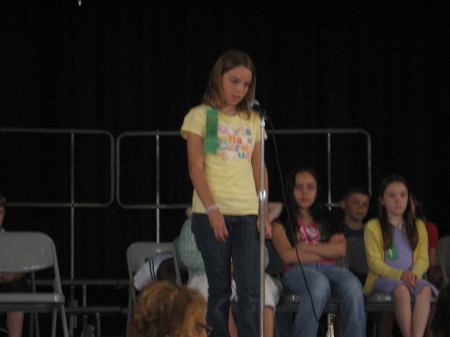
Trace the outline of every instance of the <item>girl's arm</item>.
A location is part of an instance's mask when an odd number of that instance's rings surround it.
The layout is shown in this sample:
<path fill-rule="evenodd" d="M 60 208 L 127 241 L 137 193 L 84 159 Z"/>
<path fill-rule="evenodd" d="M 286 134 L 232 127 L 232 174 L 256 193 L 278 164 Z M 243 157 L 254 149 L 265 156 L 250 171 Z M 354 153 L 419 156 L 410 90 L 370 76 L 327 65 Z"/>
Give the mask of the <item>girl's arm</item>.
<path fill-rule="evenodd" d="M 312 252 L 307 251 L 303 249 L 301 245 L 299 245 L 292 247 L 288 239 L 284 228 L 281 223 L 275 222 L 272 229 L 272 241 L 275 249 L 279 255 L 282 261 L 286 264 L 298 264 L 296 249 L 297 249 L 300 260 L 303 263 L 309 263 L 316 262 L 322 259 L 322 257 Z"/>
<path fill-rule="evenodd" d="M 187 135 L 187 148 L 189 172 L 190 178 L 197 193 L 205 208 L 205 209 L 215 203 L 214 199 L 210 191 L 203 169 L 203 138 L 198 135 L 188 132 Z M 223 242 L 228 235 L 228 232 L 222 215 L 219 209 L 214 209 L 208 213 L 209 220 L 215 236 L 218 241 Z"/>
<path fill-rule="evenodd" d="M 315 245 L 307 244 L 298 244 L 303 251 L 307 251 L 316 254 L 320 256 L 324 259 L 339 259 L 345 257 L 346 253 L 346 240 L 344 234 L 334 234 L 328 242 Z"/>
<path fill-rule="evenodd" d="M 258 196 L 261 188 L 261 170 L 260 166 L 261 162 L 261 146 L 259 141 L 256 142 L 252 153 L 251 162 L 256 189 Z M 268 197 L 268 178 L 267 169 L 264 163 L 264 189 L 266 193 L 266 197 L 264 205 L 265 217 L 264 216 L 265 224 L 265 237 L 269 240 L 272 236 L 272 229 L 269 218 Z M 259 218 L 258 218 L 258 229 L 260 225 Z"/>
<path fill-rule="evenodd" d="M 418 243 L 416 248 L 413 254 L 413 264 L 411 272 L 415 274 L 418 279 L 422 278 L 424 273 L 427 271 L 429 265 L 428 248 L 428 237 L 426 229 L 424 223 L 419 220 L 416 223 L 418 234 Z"/>
<path fill-rule="evenodd" d="M 283 208 L 283 203 L 279 202 L 270 202 L 268 203 L 269 213 L 269 220 L 271 223 L 280 216 L 281 213 Z"/>
<path fill-rule="evenodd" d="M 403 273 L 403 270 L 399 270 L 389 267 L 384 261 L 384 252 L 382 239 L 381 230 L 378 223 L 367 223 L 364 233 L 364 239 L 367 261 L 369 269 L 375 274 L 386 277 L 400 279 Z"/>
<path fill-rule="evenodd" d="M 201 254 L 196 244 L 195 238 L 193 233 L 191 230 L 191 219 L 186 219 L 182 227 L 179 237 L 178 244 L 178 248 L 182 264 L 191 272 L 192 271 L 197 273 L 201 272 L 205 273 L 205 268 Z"/>

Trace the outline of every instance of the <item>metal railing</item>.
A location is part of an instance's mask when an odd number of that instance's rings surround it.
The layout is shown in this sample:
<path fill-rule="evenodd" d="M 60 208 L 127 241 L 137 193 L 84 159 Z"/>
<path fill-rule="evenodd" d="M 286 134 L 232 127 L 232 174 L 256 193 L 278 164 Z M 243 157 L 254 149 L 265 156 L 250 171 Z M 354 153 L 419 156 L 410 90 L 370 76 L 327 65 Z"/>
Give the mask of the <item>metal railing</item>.
<path fill-rule="evenodd" d="M 121 133 L 115 141 L 113 137 L 108 131 L 98 130 L 54 129 L 32 129 L 10 128 L 0 128 L 0 134 L 37 134 L 66 135 L 70 140 L 70 153 L 68 154 L 70 163 L 69 201 L 51 202 L 34 202 L 24 201 L 8 203 L 12 207 L 69 208 L 71 213 L 70 220 L 70 246 L 71 264 L 70 271 L 71 279 L 75 279 L 74 270 L 74 250 L 75 246 L 74 237 L 75 224 L 74 220 L 76 208 L 107 208 L 116 200 L 118 205 L 124 209 L 148 209 L 155 210 L 156 224 L 156 241 L 160 241 L 161 209 L 183 209 L 190 206 L 190 202 L 172 203 L 161 203 L 161 143 L 176 136 L 181 142 L 180 131 L 128 131 Z M 75 199 L 75 172 L 76 168 L 75 155 L 76 142 L 77 136 L 90 135 L 107 137 L 109 145 L 109 199 L 105 202 L 81 202 Z M 154 202 L 147 203 L 143 202 L 133 203 L 128 203 L 122 200 L 121 189 L 122 172 L 121 159 L 123 157 L 122 144 L 125 138 L 154 138 L 154 149 L 149 149 L 148 153 L 154 150 L 154 157 L 152 163 L 154 170 Z M 367 188 L 371 194 L 372 188 L 371 137 L 364 129 L 286 129 L 267 132 L 270 138 L 272 133 L 276 136 L 283 135 L 297 137 L 303 135 L 322 135 L 326 137 L 327 187 L 327 202 L 331 207 L 338 204 L 332 200 L 332 155 L 333 137 L 339 135 L 349 135 L 360 134 L 366 138 Z"/>
<path fill-rule="evenodd" d="M 176 137 L 181 139 L 179 131 L 129 131 L 121 133 L 117 138 L 116 145 L 116 199 L 120 207 L 127 209 L 152 209 L 156 210 L 156 235 L 158 243 L 160 238 L 160 209 L 183 209 L 191 205 L 189 203 L 162 203 L 160 195 L 161 193 L 161 186 L 160 182 L 161 176 L 161 157 L 160 153 L 161 139 L 164 137 Z M 121 161 L 122 153 L 121 146 L 124 139 L 129 138 L 149 138 L 147 137 L 155 138 L 155 156 L 154 160 L 155 180 L 155 203 L 128 203 L 121 199 Z M 333 136 L 342 135 L 352 135 L 356 134 L 363 135 L 366 139 L 367 189 L 371 195 L 372 189 L 372 176 L 371 172 L 372 168 L 371 157 L 371 139 L 369 133 L 362 129 L 286 129 L 273 131 L 266 131 L 270 138 L 270 134 L 281 135 L 290 135 L 294 136 L 305 135 L 322 135 L 326 136 L 327 163 L 327 195 L 328 197 L 327 202 L 329 206 L 338 206 L 337 202 L 332 200 L 332 152 Z"/>
<path fill-rule="evenodd" d="M 86 305 L 86 286 L 94 283 L 100 285 L 110 285 L 107 280 L 75 280 L 74 268 L 75 264 L 75 208 L 108 208 L 115 200 L 122 209 L 137 210 L 147 209 L 156 211 L 156 241 L 160 242 L 160 221 L 162 209 L 183 209 L 190 206 L 190 201 L 185 203 L 162 203 L 161 198 L 161 144 L 163 138 L 177 137 L 182 142 L 179 131 L 141 131 L 137 132 L 129 131 L 121 133 L 115 140 L 109 131 L 98 130 L 49 129 L 0 128 L 0 134 L 34 134 L 63 135 L 69 137 L 69 151 L 68 155 L 69 167 L 69 201 L 43 202 L 17 201 L 7 204 L 11 207 L 64 208 L 70 209 L 70 280 L 65 281 L 71 288 L 71 300 L 68 306 L 70 313 L 77 314 L 84 314 L 93 312 L 97 315 L 101 312 L 123 312 L 123 307 L 99 307 L 91 308 Z M 75 153 L 78 137 L 84 135 L 106 137 L 108 141 L 108 153 L 102 154 L 109 158 L 108 163 L 109 167 L 108 174 L 109 183 L 108 192 L 108 200 L 101 202 L 81 202 L 76 199 L 76 184 L 75 180 L 77 163 Z M 154 150 L 154 157 L 152 162 L 154 170 L 154 202 L 149 202 L 128 203 L 122 200 L 121 189 L 121 184 L 123 177 L 121 159 L 128 154 L 123 152 L 122 143 L 126 138 L 154 138 L 154 149 L 147 149 L 149 154 Z M 330 207 L 338 205 L 332 199 L 332 157 L 334 136 L 359 134 L 365 136 L 366 142 L 367 188 L 371 194 L 372 188 L 371 137 L 364 129 L 287 129 L 285 130 L 267 131 L 268 136 L 291 136 L 296 137 L 304 135 L 317 135 L 326 137 L 326 153 L 327 187 L 328 203 Z M 83 306 L 77 308 L 74 293 L 74 286 L 83 286 Z M 71 332 L 74 325 L 72 321 L 71 326 Z M 115 284 L 116 280 L 110 280 Z"/>
<path fill-rule="evenodd" d="M 69 201 L 45 202 L 32 202 L 28 201 L 12 202 L 7 203 L 9 207 L 48 208 L 65 208 L 70 209 L 70 279 L 75 280 L 75 208 L 107 208 L 114 202 L 114 175 L 115 171 L 114 162 L 114 139 L 110 132 L 102 130 L 86 130 L 64 129 L 36 129 L 14 128 L 0 128 L 0 134 L 45 135 L 61 135 L 69 137 L 69 152 L 68 156 L 69 166 Z M 106 137 L 109 142 L 109 186 L 109 199 L 105 202 L 80 202 L 76 200 L 75 195 L 76 186 L 75 185 L 75 168 L 77 163 L 75 159 L 76 141 L 77 136 L 82 136 L 85 135 Z M 74 314 L 78 312 L 70 312 L 76 302 L 74 284 L 70 288 L 71 297 L 67 305 L 70 316 L 70 334 L 73 335 L 73 330 L 76 325 Z M 110 311 L 111 307 L 104 309 Z M 86 285 L 83 285 L 84 290 Z"/>
<path fill-rule="evenodd" d="M 8 203 L 10 207 L 28 207 L 51 208 L 69 208 L 71 213 L 70 218 L 70 277 L 74 280 L 74 258 L 75 242 L 74 238 L 75 228 L 75 208 L 105 208 L 111 205 L 114 200 L 114 154 L 114 139 L 111 133 L 103 130 L 86 130 L 64 129 L 35 129 L 13 128 L 0 128 L 0 133 L 9 134 L 36 134 L 59 135 L 66 135 L 70 140 L 70 148 L 69 159 L 70 165 L 69 198 L 70 202 L 33 202 L 25 201 Z M 110 158 L 109 164 L 110 168 L 109 172 L 110 176 L 109 200 L 105 202 L 79 202 L 75 200 L 75 156 L 76 136 L 87 135 L 104 136 L 108 137 L 110 150 L 109 154 Z"/>
<path fill-rule="evenodd" d="M 371 154 L 372 156 L 371 147 L 371 138 L 369 133 L 363 129 L 356 128 L 348 129 L 334 129 L 328 128 L 326 129 L 290 129 L 276 130 L 274 134 L 287 135 L 326 135 L 327 139 L 327 182 L 328 180 L 327 189 L 327 204 L 334 207 L 339 205 L 337 202 L 333 202 L 332 197 L 332 157 L 331 159 L 332 151 L 332 135 L 347 135 L 358 134 L 366 136 L 366 152 L 367 156 L 366 160 L 367 168 L 367 189 L 371 196 L 372 194 L 372 169 Z"/>

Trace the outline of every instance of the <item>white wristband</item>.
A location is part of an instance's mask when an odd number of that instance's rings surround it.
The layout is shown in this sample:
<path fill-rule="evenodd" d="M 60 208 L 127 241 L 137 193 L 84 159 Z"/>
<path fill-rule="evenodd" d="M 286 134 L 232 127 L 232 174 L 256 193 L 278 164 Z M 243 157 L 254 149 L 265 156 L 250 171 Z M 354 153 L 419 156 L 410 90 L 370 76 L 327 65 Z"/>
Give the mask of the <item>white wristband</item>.
<path fill-rule="evenodd" d="M 219 206 L 217 204 L 213 204 L 209 206 L 208 206 L 205 211 L 207 213 L 205 214 L 209 214 L 212 211 L 216 209 L 219 209 Z"/>

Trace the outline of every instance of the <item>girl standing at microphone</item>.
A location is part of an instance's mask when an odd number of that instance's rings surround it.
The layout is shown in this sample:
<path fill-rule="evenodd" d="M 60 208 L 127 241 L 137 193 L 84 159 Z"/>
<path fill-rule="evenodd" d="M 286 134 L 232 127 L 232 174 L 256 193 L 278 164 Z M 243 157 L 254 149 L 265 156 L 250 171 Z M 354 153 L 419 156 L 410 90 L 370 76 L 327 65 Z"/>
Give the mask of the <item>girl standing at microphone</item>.
<path fill-rule="evenodd" d="M 258 192 L 260 188 L 260 155 L 260 118 L 256 112 L 248 108 L 249 102 L 254 99 L 256 82 L 253 62 L 247 54 L 241 51 L 231 50 L 220 56 L 213 67 L 201 105 L 192 108 L 185 117 L 181 130 L 181 136 L 187 140 L 187 148 L 189 173 L 194 189 L 193 199 L 192 230 L 203 259 L 209 286 L 207 320 L 213 327 L 213 336 L 228 336 L 228 320 L 231 290 L 231 259 L 233 263 L 233 277 L 235 281 L 238 300 L 236 312 L 238 333 L 240 337 L 257 336 L 259 332 L 259 237 Z M 265 225 L 266 238 L 271 238 L 271 229 L 266 210 Z M 267 171 L 264 166 L 265 183 L 264 190 L 268 191 Z M 267 198 L 264 207 L 267 211 Z"/>

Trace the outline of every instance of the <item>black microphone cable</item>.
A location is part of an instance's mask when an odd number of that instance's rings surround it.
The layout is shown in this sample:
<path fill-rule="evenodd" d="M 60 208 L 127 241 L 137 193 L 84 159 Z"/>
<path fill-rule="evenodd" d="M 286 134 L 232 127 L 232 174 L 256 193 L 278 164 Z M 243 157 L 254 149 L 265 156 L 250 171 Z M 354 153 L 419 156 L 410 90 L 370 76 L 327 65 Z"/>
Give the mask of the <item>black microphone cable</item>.
<path fill-rule="evenodd" d="M 273 142 L 274 146 L 275 160 L 277 167 L 278 172 L 281 183 L 281 187 L 284 207 L 286 208 L 286 211 L 290 225 L 289 227 L 291 231 L 292 237 L 295 238 L 295 234 L 292 227 L 292 223 L 290 213 L 287 204 L 284 186 L 284 182 L 283 175 L 280 165 L 278 153 L 278 148 L 276 140 L 275 131 L 273 124 L 270 118 L 266 115 L 265 110 L 261 109 L 257 100 L 254 100 L 249 103 L 249 107 L 259 113 L 260 117 L 268 121 L 271 127 Z M 303 277 L 312 306 L 314 316 L 322 332 L 324 332 L 323 328 L 320 324 L 320 321 L 315 310 L 314 304 L 311 293 L 305 274 L 302 263 L 301 263 L 297 247 L 295 245 L 295 250 L 298 263 L 301 269 Z M 260 136 L 263 137 L 263 135 Z"/>

